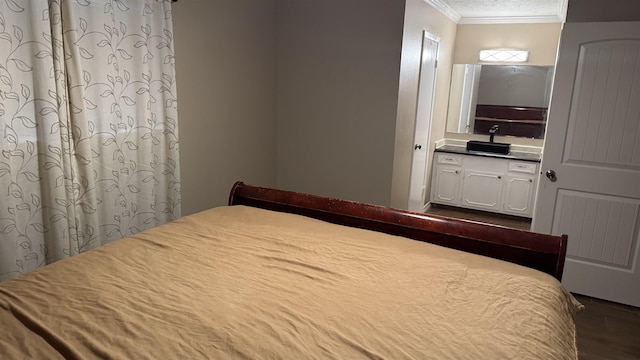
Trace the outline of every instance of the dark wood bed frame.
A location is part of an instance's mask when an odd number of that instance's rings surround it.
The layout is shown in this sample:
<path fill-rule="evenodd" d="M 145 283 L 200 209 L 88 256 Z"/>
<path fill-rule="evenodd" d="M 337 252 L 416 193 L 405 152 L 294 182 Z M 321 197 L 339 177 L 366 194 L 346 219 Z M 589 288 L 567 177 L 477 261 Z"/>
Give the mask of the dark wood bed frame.
<path fill-rule="evenodd" d="M 566 252 L 567 235 L 558 236 L 536 233 L 476 222 L 406 211 L 392 208 L 263 187 L 249 185 L 236 181 L 230 192 L 229 205 L 243 205 L 296 214 L 318 219 L 333 223 L 396 235 L 508 261 L 542 271 L 561 281 Z"/>
<path fill-rule="evenodd" d="M 499 125 L 499 130 L 498 134 L 503 135 L 517 136 L 540 139 L 544 138 L 547 114 L 547 108 L 539 107 L 512 106 L 500 105 L 492 105 L 478 104 L 476 108 L 474 134 L 489 134 L 489 129 L 494 125 Z"/>

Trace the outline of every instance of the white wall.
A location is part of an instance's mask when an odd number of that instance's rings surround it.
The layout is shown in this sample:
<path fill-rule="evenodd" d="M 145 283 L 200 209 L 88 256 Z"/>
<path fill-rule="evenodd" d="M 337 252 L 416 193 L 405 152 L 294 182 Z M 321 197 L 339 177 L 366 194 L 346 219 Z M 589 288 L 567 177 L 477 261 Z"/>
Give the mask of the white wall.
<path fill-rule="evenodd" d="M 404 0 L 281 0 L 279 4 L 278 57 L 278 108 L 277 183 L 281 188 L 384 205 L 389 205 L 401 51 L 404 9 Z"/>
<path fill-rule="evenodd" d="M 243 180 L 249 183 L 268 186 L 276 186 L 277 66 L 277 8 L 274 0 L 184 0 L 174 4 L 173 9 L 177 80 L 182 192 L 182 214 L 187 215 L 203 209 L 226 204 L 230 188 L 235 180 Z"/>

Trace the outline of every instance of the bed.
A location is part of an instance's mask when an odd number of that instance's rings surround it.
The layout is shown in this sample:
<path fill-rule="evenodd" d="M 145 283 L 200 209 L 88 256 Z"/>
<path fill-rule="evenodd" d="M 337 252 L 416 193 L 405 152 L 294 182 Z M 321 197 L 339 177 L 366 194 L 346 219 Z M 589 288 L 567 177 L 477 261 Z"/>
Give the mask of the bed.
<path fill-rule="evenodd" d="M 560 284 L 568 237 L 546 235 L 341 200 L 237 183 L 230 192 L 229 205 L 200 212 L 0 283 L 0 359 L 358 359 L 577 359 L 573 316 L 582 307 Z"/>

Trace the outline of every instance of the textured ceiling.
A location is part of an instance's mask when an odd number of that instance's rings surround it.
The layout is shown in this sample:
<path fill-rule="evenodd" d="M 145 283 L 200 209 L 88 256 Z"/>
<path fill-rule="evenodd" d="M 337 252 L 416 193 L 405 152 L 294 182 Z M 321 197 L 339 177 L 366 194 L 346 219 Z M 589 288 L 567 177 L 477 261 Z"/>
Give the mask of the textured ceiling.
<path fill-rule="evenodd" d="M 454 20 L 461 23 L 470 22 L 518 22 L 522 21 L 526 22 L 541 21 L 563 21 L 566 10 L 566 4 L 567 0 L 425 0 L 434 5 Z"/>

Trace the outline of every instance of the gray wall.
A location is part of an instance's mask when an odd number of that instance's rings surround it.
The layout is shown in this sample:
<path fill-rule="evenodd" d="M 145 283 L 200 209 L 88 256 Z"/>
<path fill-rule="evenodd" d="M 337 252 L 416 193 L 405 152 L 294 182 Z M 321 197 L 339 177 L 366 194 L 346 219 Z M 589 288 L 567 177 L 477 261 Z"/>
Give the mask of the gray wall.
<path fill-rule="evenodd" d="M 422 29 L 442 36 L 437 86 L 444 91 L 436 93 L 436 117 L 446 113 L 446 97 L 455 29 L 455 24 L 421 0 L 409 0 L 407 14 L 403 0 L 190 0 L 174 4 L 174 26 L 176 45 L 183 200 L 183 213 L 188 214 L 211 207 L 225 204 L 229 188 L 235 180 L 385 205 L 396 203 L 400 207 L 406 206 L 413 134 Z M 432 137 L 444 135 L 444 127 L 436 122 Z M 406 67 L 400 76 L 401 54 Z M 406 14 L 408 26 L 403 27 Z"/>
<path fill-rule="evenodd" d="M 279 9 L 277 182 L 279 187 L 293 190 L 378 204 L 389 205 L 391 182 L 404 9 L 404 0 L 281 0 Z"/>
<path fill-rule="evenodd" d="M 432 140 L 443 138 L 446 113 L 446 97 L 456 25 L 421 0 L 406 0 L 406 20 L 404 0 L 184 0 L 174 4 L 174 29 L 176 44 L 176 66 L 178 86 L 183 215 L 225 204 L 230 186 L 235 180 L 381 204 L 405 207 L 408 194 L 422 29 L 442 37 Z M 640 0 L 570 0 L 567 21 L 612 21 L 640 20 Z M 400 73 L 400 51 L 403 69 Z"/>
<path fill-rule="evenodd" d="M 270 186 L 276 186 L 277 72 L 277 8 L 275 0 L 184 0 L 174 4 L 173 9 L 177 80 L 179 100 L 178 104 L 183 215 L 187 215 L 203 209 L 226 204 L 229 191 L 234 181 L 241 179 L 249 183 Z"/>
<path fill-rule="evenodd" d="M 566 22 L 592 22 L 615 21 L 640 21 L 640 1 L 636 0 L 610 0 L 606 1 L 600 0 L 569 0 L 568 5 Z"/>

